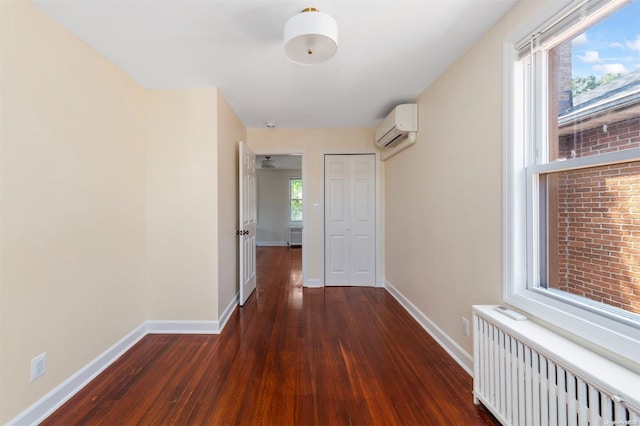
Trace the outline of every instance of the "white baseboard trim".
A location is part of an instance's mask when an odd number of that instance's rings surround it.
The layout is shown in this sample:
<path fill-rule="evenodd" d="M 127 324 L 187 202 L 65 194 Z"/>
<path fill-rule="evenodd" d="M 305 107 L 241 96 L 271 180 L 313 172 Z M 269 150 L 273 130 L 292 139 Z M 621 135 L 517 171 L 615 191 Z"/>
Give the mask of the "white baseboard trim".
<path fill-rule="evenodd" d="M 44 420 L 119 358 L 134 345 L 147 334 L 218 334 L 227 322 L 238 303 L 238 294 L 236 294 L 223 313 L 220 321 L 160 321 L 154 320 L 146 321 L 73 375 L 7 423 L 6 426 L 35 426 Z"/>
<path fill-rule="evenodd" d="M 225 309 L 219 317 L 219 332 L 221 332 L 238 305 L 239 303 L 239 293 L 236 293 Z"/>
<path fill-rule="evenodd" d="M 286 241 L 282 242 L 283 241 L 279 241 L 275 242 L 256 242 L 256 246 L 260 247 L 271 246 L 288 246 L 288 244 Z"/>
<path fill-rule="evenodd" d="M 184 321 L 186 320 L 176 321 L 152 320 L 146 322 L 147 330 L 147 334 L 219 334 L 219 325 L 218 321 Z"/>
<path fill-rule="evenodd" d="M 473 376 L 473 358 L 448 335 L 442 330 L 399 291 L 391 284 L 385 280 L 385 288 L 430 335 L 472 378 Z"/>
<path fill-rule="evenodd" d="M 304 284 L 304 287 L 311 288 L 320 288 L 325 287 L 322 285 L 322 281 L 319 279 L 307 279 Z"/>
<path fill-rule="evenodd" d="M 143 323 L 88 364 L 77 372 L 7 423 L 7 426 L 37 425 L 49 416 L 127 351 L 147 334 L 147 324 Z"/>
<path fill-rule="evenodd" d="M 147 334 L 218 334 L 226 324 L 238 303 L 238 294 L 230 302 L 220 317 L 220 321 L 147 321 L 135 329 L 84 367 L 7 423 L 7 426 L 37 425 L 45 419 L 121 356 Z M 472 357 L 466 352 L 392 285 L 385 280 L 385 288 L 422 326 L 468 374 L 472 376 L 473 366 Z M 321 279 L 307 279 L 304 287 L 315 288 L 323 288 Z"/>

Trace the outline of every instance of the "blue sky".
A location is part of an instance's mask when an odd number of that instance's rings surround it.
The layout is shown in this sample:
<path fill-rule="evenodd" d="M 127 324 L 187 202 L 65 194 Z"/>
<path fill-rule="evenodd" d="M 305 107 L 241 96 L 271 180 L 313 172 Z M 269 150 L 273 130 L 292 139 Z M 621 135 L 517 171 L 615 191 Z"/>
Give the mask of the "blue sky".
<path fill-rule="evenodd" d="M 593 75 L 600 77 L 608 73 L 628 73 L 640 68 L 640 0 L 634 1 L 578 36 L 572 41 L 573 53 L 573 77 Z"/>

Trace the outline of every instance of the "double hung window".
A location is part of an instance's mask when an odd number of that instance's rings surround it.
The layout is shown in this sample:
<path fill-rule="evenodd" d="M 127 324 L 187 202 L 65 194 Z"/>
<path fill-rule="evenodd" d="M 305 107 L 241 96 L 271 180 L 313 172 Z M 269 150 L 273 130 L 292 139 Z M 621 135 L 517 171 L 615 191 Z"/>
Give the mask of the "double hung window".
<path fill-rule="evenodd" d="M 505 301 L 557 326 L 637 362 L 640 349 L 640 28 L 640 0 L 618 1 L 575 1 L 552 13 L 529 33 L 507 44 L 505 49 L 507 85 L 505 142 Z"/>
<path fill-rule="evenodd" d="M 302 208 L 303 204 L 302 193 L 302 179 L 298 177 L 293 177 L 289 179 L 289 184 L 290 218 L 290 222 L 302 222 Z"/>

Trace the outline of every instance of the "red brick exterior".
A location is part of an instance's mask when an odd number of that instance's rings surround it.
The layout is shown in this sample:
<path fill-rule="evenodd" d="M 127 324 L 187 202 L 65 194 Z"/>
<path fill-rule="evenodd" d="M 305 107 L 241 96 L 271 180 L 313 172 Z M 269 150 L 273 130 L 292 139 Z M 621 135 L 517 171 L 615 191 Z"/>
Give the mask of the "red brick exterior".
<path fill-rule="evenodd" d="M 640 147 L 640 116 L 639 116 L 607 125 L 606 134 L 600 126 L 569 135 L 560 138 L 559 145 L 559 158 L 571 158 L 582 157 L 621 150 Z"/>
<path fill-rule="evenodd" d="M 557 237 L 558 241 L 557 262 L 558 278 L 549 280 L 555 288 L 636 313 L 640 313 L 640 162 L 577 170 L 558 173 L 557 208 Z M 635 147 L 640 147 L 640 116 L 607 125 L 606 134 L 601 126 L 560 138 L 559 156 L 567 158 L 580 157 Z"/>

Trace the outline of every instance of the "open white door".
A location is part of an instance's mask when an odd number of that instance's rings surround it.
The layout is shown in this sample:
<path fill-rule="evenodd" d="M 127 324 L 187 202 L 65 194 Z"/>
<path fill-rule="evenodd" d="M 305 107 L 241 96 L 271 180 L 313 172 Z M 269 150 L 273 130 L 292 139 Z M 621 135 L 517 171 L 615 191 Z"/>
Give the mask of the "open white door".
<path fill-rule="evenodd" d="M 237 232 L 240 238 L 239 251 L 239 302 L 242 307 L 256 287 L 256 216 L 257 211 L 256 176 L 255 163 L 256 157 L 254 153 L 246 146 L 244 142 L 240 142 L 239 151 L 239 229 Z"/>

